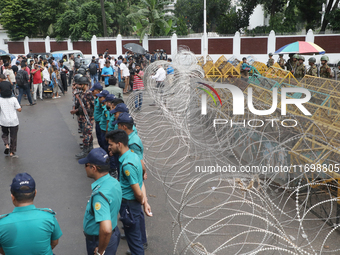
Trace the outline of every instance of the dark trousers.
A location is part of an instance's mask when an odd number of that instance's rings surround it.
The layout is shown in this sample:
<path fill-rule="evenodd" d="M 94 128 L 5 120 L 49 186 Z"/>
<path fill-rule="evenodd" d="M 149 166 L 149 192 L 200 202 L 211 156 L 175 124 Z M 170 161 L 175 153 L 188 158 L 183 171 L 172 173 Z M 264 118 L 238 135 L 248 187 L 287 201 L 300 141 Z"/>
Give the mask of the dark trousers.
<path fill-rule="evenodd" d="M 73 71 L 69 71 L 68 84 L 68 86 L 71 86 L 72 82 L 73 75 Z"/>
<path fill-rule="evenodd" d="M 33 104 L 31 96 L 30 87 L 29 89 L 29 84 L 25 84 L 23 87 L 19 86 L 18 85 L 19 89 L 19 94 L 17 99 L 18 99 L 19 104 L 21 104 L 21 101 L 23 94 L 26 94 L 29 102 L 31 104 Z"/>
<path fill-rule="evenodd" d="M 117 227 L 113 230 L 110 241 L 105 251 L 105 254 L 110 255 L 115 255 L 120 241 L 120 233 L 118 227 L 116 226 Z M 86 242 L 87 254 L 90 255 L 94 255 L 94 251 L 96 247 L 98 247 L 99 242 L 98 237 L 96 237 L 90 238 L 86 237 Z"/>
<path fill-rule="evenodd" d="M 146 231 L 145 224 L 145 218 L 142 206 L 141 208 L 141 216 L 140 227 L 142 238 L 142 243 L 145 244 L 147 243 Z"/>
<path fill-rule="evenodd" d="M 142 239 L 141 226 L 141 204 L 136 200 L 125 200 L 123 199 L 121 204 L 120 213 L 122 216 L 122 212 L 129 206 L 130 212 L 133 216 L 135 223 L 133 226 L 125 226 L 123 223 L 124 227 L 124 231 L 128 245 L 132 255 L 144 255 L 143 243 Z"/>
<path fill-rule="evenodd" d="M 98 143 L 101 148 L 105 148 L 104 147 L 102 140 L 102 136 L 101 129 L 99 124 L 100 123 L 96 121 L 95 125 L 95 129 L 98 142 Z"/>
<path fill-rule="evenodd" d="M 6 127 L 2 126 L 2 138 L 5 145 L 9 144 L 10 148 L 10 153 L 14 153 L 16 152 L 17 144 L 17 135 L 19 126 L 10 127 Z M 10 136 L 10 140 L 9 138 Z"/>
<path fill-rule="evenodd" d="M 59 76 L 61 77 L 62 85 L 64 92 L 67 92 L 67 79 L 66 74 L 63 74 L 63 73 Z"/>

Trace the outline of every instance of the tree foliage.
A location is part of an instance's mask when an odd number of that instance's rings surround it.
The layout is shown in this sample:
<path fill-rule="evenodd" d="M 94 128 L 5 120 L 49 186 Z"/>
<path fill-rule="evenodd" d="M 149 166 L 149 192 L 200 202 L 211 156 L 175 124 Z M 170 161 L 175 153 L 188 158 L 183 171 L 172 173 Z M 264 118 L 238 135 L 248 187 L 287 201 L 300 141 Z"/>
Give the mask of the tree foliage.
<path fill-rule="evenodd" d="M 49 35 L 49 29 L 52 24 L 56 22 L 57 16 L 65 10 L 65 0 L 48 0 L 50 1 L 42 0 L 2 0 L 0 3 L 0 22 L 5 30 L 6 29 L 9 36 L 12 40 L 18 40 L 23 39 L 27 36 L 32 37 L 42 36 L 44 37 Z"/>
<path fill-rule="evenodd" d="M 67 3 L 68 7 L 67 11 L 60 15 L 54 27 L 55 31 L 56 38 L 59 40 L 70 37 L 72 41 L 76 41 L 80 39 L 90 41 L 93 35 L 99 36 L 103 36 L 103 28 L 101 11 L 101 7 L 99 1 L 89 1 L 79 5 L 79 2 L 76 0 L 72 0 Z M 113 23 L 109 13 L 106 13 L 106 18 L 108 35 L 112 33 L 111 24 Z M 108 2 L 105 2 L 105 11 L 109 8 L 112 3 Z"/>
<path fill-rule="evenodd" d="M 182 16 L 178 18 L 176 24 L 176 34 L 179 35 L 187 35 L 188 33 L 188 28 L 186 24 L 185 20 L 183 16 Z"/>
<path fill-rule="evenodd" d="M 134 30 L 142 40 L 145 34 L 153 36 L 160 36 L 169 34 L 172 27 L 173 18 L 166 13 L 170 11 L 165 8 L 168 5 L 172 3 L 172 2 L 164 0 L 142 0 L 140 4 L 135 5 L 131 6 L 131 11 L 127 18 L 132 19 L 135 23 Z"/>
<path fill-rule="evenodd" d="M 177 18 L 184 17 L 187 27 L 197 33 L 198 33 L 203 31 L 203 16 L 204 4 L 203 0 L 178 0 L 175 6 L 175 15 Z M 230 0 L 206 0 L 207 8 L 207 31 L 216 31 L 217 28 L 221 21 L 221 16 L 226 14 L 230 7 Z"/>

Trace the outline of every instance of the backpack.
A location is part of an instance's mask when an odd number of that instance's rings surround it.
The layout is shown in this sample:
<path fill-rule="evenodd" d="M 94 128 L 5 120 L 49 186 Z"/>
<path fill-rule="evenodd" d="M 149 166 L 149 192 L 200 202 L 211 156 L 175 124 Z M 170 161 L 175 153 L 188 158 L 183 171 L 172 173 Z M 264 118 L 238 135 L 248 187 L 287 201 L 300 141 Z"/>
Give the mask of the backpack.
<path fill-rule="evenodd" d="M 22 70 L 19 70 L 17 73 L 16 78 L 16 82 L 18 86 L 24 86 L 25 84 L 25 74 L 24 72 L 26 71 Z"/>
<path fill-rule="evenodd" d="M 95 63 L 91 63 L 89 67 L 89 71 L 91 75 L 96 75 L 97 73 L 97 67 Z"/>

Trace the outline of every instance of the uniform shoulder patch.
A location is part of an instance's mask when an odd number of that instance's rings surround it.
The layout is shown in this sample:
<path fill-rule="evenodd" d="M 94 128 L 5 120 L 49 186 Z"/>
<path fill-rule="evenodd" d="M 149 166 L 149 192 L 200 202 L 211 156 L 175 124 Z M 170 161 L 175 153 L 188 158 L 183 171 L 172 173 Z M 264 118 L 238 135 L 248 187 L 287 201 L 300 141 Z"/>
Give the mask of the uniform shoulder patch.
<path fill-rule="evenodd" d="M 128 176 L 130 175 L 130 172 L 127 170 L 125 170 L 125 175 Z"/>
<path fill-rule="evenodd" d="M 95 210 L 97 211 L 101 209 L 101 204 L 98 202 L 96 202 L 95 205 Z"/>
<path fill-rule="evenodd" d="M 50 213 L 54 215 L 56 214 L 52 209 L 48 208 L 37 208 L 38 210 L 43 211 Z"/>
<path fill-rule="evenodd" d="M 131 152 L 133 152 L 135 151 L 131 149 Z"/>

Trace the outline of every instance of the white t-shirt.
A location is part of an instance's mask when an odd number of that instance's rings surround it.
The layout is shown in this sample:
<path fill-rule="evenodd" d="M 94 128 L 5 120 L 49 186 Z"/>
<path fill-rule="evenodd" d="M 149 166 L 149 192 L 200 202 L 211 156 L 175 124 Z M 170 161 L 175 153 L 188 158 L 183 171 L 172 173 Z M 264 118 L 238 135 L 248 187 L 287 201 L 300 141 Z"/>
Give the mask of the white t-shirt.
<path fill-rule="evenodd" d="M 43 76 L 43 80 L 51 81 L 50 80 L 50 75 L 48 71 L 48 68 L 44 68 L 44 70 L 42 72 Z"/>
<path fill-rule="evenodd" d="M 155 75 L 151 77 L 153 78 L 151 79 L 156 79 L 156 81 L 164 81 L 166 77 L 166 73 L 163 67 L 160 67 L 157 71 Z"/>
<path fill-rule="evenodd" d="M 100 70 L 101 69 L 104 68 L 106 60 L 103 58 L 102 60 L 101 57 L 98 61 Z"/>
<path fill-rule="evenodd" d="M 120 66 L 120 70 L 123 71 L 123 77 L 127 77 L 131 75 L 130 74 L 128 67 L 123 63 L 121 63 Z"/>
<path fill-rule="evenodd" d="M 19 125 L 19 121 L 16 110 L 20 108 L 22 108 L 21 107 L 18 101 L 15 97 L 5 98 L 0 97 L 0 126 L 10 127 L 14 127 Z"/>
<path fill-rule="evenodd" d="M 5 69 L 4 72 L 3 72 L 6 77 L 6 80 L 9 81 L 8 76 L 9 74 L 9 77 L 12 83 L 15 83 L 16 79 L 15 81 L 15 76 L 13 70 L 11 69 Z"/>

